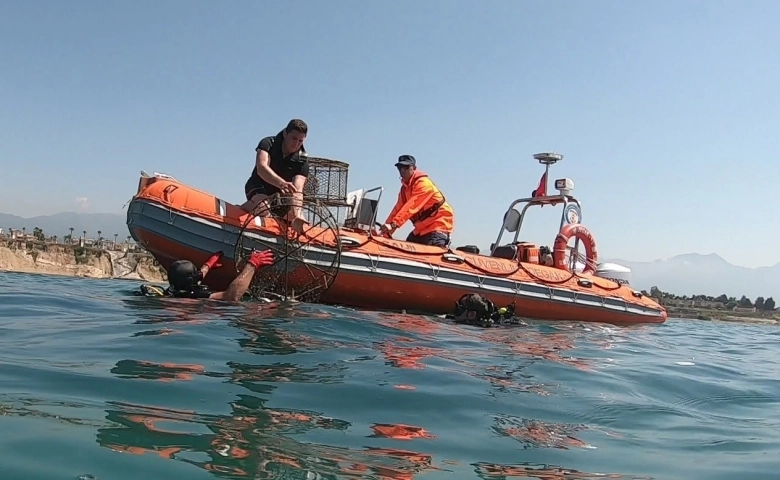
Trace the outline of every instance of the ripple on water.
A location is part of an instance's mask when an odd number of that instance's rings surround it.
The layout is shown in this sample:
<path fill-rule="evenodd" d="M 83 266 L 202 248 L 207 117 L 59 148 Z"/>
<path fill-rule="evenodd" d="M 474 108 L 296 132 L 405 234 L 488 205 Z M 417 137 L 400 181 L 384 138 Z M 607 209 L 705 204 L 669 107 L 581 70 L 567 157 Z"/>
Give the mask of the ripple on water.
<path fill-rule="evenodd" d="M 2 274 L 0 282 L 0 429 L 14 434 L 0 436 L 0 462 L 9 478 L 157 478 L 411 478 L 670 479 L 773 478 L 778 439 L 777 327 L 672 320 L 661 326 L 616 327 L 593 324 L 531 322 L 523 327 L 483 329 L 451 325 L 438 318 L 309 305 L 229 305 L 136 297 L 134 283 Z"/>

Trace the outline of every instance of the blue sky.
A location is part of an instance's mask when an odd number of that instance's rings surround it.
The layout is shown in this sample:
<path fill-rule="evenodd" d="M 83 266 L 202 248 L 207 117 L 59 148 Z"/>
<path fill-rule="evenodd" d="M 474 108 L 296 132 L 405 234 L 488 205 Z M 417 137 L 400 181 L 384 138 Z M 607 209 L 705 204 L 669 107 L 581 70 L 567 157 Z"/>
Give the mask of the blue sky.
<path fill-rule="evenodd" d="M 764 209 L 773 208 L 779 171 L 777 133 L 780 126 L 778 3 L 769 1 L 479 1 L 441 0 L 374 2 L 168 0 L 124 2 L 5 1 L 0 10 L 0 211 L 29 217 L 69 210 L 119 213 L 136 189 L 139 170 L 166 172 L 191 185 L 239 204 L 259 139 L 279 131 L 291 117 L 305 118 L 311 129 L 306 143 L 309 153 L 350 163 L 350 189 L 383 185 L 386 189 L 379 217 L 385 219 L 400 186 L 393 164 L 399 154 L 411 153 L 447 196 L 456 213 L 455 243 L 486 246 L 495 239 L 503 213 L 512 200 L 529 195 L 544 169 L 531 158 L 534 153 L 554 150 L 566 156 L 552 171 L 552 178 L 568 177 L 576 181 L 575 194 L 583 203 L 583 221 L 596 236 L 601 256 L 645 261 L 690 252 L 715 253 L 745 267 L 779 263 L 778 222 Z M 559 211 L 546 208 L 530 212 L 523 237 L 540 244 L 553 245 Z"/>

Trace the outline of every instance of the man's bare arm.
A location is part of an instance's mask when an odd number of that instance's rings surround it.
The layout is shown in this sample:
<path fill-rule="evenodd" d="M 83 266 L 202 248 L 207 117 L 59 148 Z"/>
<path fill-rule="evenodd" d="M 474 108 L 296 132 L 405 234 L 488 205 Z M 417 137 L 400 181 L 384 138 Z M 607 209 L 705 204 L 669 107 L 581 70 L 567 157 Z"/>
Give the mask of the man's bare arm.
<path fill-rule="evenodd" d="M 270 157 L 267 151 L 258 148 L 256 156 L 256 170 L 261 179 L 277 187 L 284 181 L 270 168 Z"/>
<path fill-rule="evenodd" d="M 236 302 L 241 299 L 248 289 L 256 271 L 254 265 L 247 263 L 237 277 L 233 280 L 225 291 L 212 293 L 209 298 L 211 299 L 228 301 L 232 302 Z"/>
<path fill-rule="evenodd" d="M 263 251 L 254 251 L 250 256 L 241 272 L 231 283 L 225 291 L 212 293 L 209 298 L 217 300 L 222 300 L 234 302 L 238 301 L 246 293 L 257 270 L 263 267 L 273 264 L 273 253 L 270 249 Z"/>
<path fill-rule="evenodd" d="M 303 192 L 307 178 L 302 175 L 296 175 L 293 179 L 292 183 L 295 186 L 296 192 L 293 193 L 293 200 L 292 204 L 294 213 L 296 217 L 302 218 L 302 214 L 301 209 L 303 202 Z"/>

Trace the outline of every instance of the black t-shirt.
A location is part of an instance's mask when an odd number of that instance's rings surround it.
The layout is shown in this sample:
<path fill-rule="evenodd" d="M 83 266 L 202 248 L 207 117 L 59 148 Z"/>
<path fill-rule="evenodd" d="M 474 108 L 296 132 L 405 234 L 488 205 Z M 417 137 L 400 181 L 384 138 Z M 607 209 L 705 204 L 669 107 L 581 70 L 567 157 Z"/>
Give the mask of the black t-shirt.
<path fill-rule="evenodd" d="M 303 145 L 299 151 L 285 157 L 282 152 L 283 133 L 281 132 L 275 136 L 269 136 L 262 139 L 255 150 L 263 150 L 269 153 L 269 167 L 279 176 L 290 183 L 296 175 L 301 175 L 308 178 L 309 170 L 309 164 L 307 156 Z M 274 192 L 278 192 L 278 188 L 265 182 L 257 173 L 257 165 L 254 166 L 249 182 L 255 184 L 259 183 Z"/>

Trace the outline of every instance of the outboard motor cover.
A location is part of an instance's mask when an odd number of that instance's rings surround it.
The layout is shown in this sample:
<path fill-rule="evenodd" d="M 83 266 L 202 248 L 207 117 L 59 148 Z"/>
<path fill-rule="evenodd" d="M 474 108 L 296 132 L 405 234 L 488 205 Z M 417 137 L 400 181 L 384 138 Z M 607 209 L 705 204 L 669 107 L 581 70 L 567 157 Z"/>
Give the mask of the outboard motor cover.
<path fill-rule="evenodd" d="M 615 281 L 615 282 L 626 285 L 630 285 L 631 279 L 631 269 L 621 265 L 613 263 L 601 263 L 598 267 L 595 273 L 596 276 Z"/>

